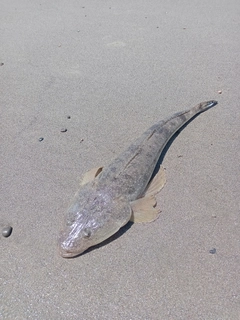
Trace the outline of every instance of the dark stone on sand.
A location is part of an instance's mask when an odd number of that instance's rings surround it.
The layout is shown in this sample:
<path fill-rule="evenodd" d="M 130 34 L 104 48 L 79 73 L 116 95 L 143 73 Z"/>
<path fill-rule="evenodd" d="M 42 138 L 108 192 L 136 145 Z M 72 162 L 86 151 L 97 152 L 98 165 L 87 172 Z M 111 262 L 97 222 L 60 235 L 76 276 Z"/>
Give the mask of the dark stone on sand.
<path fill-rule="evenodd" d="M 209 253 L 214 254 L 216 253 L 216 248 L 212 248 L 214 249 L 209 250 Z"/>
<path fill-rule="evenodd" d="M 10 226 L 5 226 L 2 230 L 2 235 L 5 237 L 9 237 L 11 235 L 13 228 Z"/>

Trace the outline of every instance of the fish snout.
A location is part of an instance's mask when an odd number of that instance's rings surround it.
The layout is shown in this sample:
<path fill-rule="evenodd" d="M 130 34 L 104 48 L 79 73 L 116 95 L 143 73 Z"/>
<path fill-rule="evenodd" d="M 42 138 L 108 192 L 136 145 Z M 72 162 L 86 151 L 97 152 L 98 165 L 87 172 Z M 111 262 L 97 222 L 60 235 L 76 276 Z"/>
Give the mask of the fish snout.
<path fill-rule="evenodd" d="M 73 253 L 75 252 L 72 252 L 67 248 L 61 244 L 59 245 L 59 249 L 60 255 L 64 258 L 70 258 L 75 256 L 76 254 Z"/>
<path fill-rule="evenodd" d="M 60 255 L 64 258 L 71 258 L 78 255 L 84 251 L 85 250 L 80 250 L 78 246 L 76 246 L 76 243 L 67 237 L 65 236 L 64 232 L 61 232 L 58 241 L 58 246 Z"/>

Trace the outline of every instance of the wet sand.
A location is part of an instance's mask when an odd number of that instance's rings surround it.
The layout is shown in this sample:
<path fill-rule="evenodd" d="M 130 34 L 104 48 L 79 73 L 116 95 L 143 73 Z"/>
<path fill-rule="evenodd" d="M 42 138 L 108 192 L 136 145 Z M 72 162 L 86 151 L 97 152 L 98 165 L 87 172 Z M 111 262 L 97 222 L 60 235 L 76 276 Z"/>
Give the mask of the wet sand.
<path fill-rule="evenodd" d="M 12 236 L 6 238 L 0 235 L 0 319 L 108 319 L 197 320 L 202 319 L 227 320 L 240 318 L 240 293 L 239 192 L 240 188 L 239 97 L 240 72 L 239 67 L 239 5 L 238 1 L 138 1 L 105 2 L 67 1 L 34 2 L 33 1 L 2 1 L 0 16 L 1 40 L 0 52 L 1 148 L 1 192 L 0 231 L 5 226 L 13 226 Z M 218 105 L 194 119 L 174 140 L 167 150 L 163 162 L 167 176 L 167 183 L 157 198 L 162 212 L 158 220 L 152 223 L 127 225 L 109 241 L 74 259 L 62 259 L 57 250 L 57 238 L 62 219 L 83 175 L 88 169 L 108 163 L 153 123 L 176 112 L 187 109 L 202 101 L 218 99 Z"/>

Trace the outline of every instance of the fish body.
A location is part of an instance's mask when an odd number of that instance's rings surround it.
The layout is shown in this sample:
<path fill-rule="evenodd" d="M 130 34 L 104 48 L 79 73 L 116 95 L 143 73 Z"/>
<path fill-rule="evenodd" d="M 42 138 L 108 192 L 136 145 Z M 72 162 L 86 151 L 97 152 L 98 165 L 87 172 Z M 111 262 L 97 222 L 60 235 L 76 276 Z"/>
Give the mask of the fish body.
<path fill-rule="evenodd" d="M 158 211 L 155 207 L 156 204 L 155 195 L 161 188 L 163 184 L 163 178 L 160 173 L 151 183 L 150 181 L 157 163 L 162 152 L 167 143 L 176 132 L 194 116 L 216 105 L 217 101 L 211 101 L 203 102 L 187 111 L 177 113 L 170 117 L 155 124 L 147 130 L 133 143 L 105 168 L 97 168 L 87 175 L 83 184 L 76 194 L 68 210 L 64 223 L 63 230 L 60 234 L 59 241 L 60 254 L 64 257 L 73 257 L 82 253 L 87 249 L 105 240 L 115 233 L 130 220 L 148 221 L 153 220 L 158 216 Z M 146 220 L 142 217 L 146 215 Z M 147 217 L 149 213 L 150 218 Z"/>

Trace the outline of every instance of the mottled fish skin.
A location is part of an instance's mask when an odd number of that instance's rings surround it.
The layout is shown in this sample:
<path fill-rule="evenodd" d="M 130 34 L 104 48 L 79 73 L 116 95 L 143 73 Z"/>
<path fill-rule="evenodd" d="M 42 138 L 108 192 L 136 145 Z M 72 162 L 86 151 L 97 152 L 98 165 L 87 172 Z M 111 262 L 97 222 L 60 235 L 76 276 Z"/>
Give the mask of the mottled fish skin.
<path fill-rule="evenodd" d="M 115 233 L 130 220 L 132 214 L 131 203 L 136 200 L 142 197 L 148 185 L 162 151 L 167 143 L 176 132 L 194 116 L 216 105 L 218 101 L 213 101 L 202 102 L 191 109 L 187 111 L 177 113 L 170 117 L 155 124 L 146 131 L 122 153 L 106 167 L 102 171 L 95 179 L 82 186 L 75 196 L 65 218 L 63 231 L 60 233 L 59 242 L 60 253 L 62 257 L 73 257 L 80 254 L 89 248 L 105 240 Z"/>

